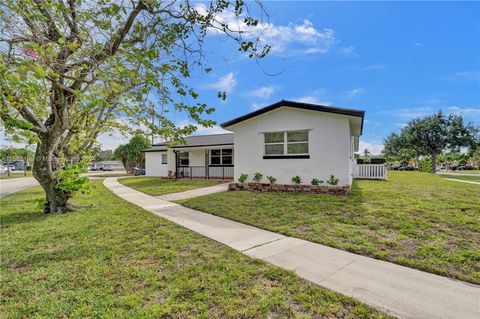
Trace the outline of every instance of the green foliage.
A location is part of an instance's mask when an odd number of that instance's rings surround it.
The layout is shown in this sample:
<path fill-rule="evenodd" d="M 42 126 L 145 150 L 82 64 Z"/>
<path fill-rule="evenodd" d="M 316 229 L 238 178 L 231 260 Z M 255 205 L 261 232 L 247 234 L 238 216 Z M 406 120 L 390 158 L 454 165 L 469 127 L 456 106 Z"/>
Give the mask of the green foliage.
<path fill-rule="evenodd" d="M 331 174 L 328 180 L 327 181 L 328 184 L 333 185 L 337 185 L 339 183 L 339 179 L 336 177 L 334 176 L 336 175 Z"/>
<path fill-rule="evenodd" d="M 427 157 L 423 159 L 422 159 L 420 163 L 420 170 L 424 172 L 432 172 L 432 166 L 431 159 Z"/>
<path fill-rule="evenodd" d="M 296 185 L 300 185 L 302 182 L 302 181 L 301 177 L 297 175 L 297 176 L 292 177 L 291 179 L 292 183 Z"/>
<path fill-rule="evenodd" d="M 364 159 L 362 158 L 357 158 L 357 159 L 356 163 L 359 164 L 364 164 Z"/>
<path fill-rule="evenodd" d="M 267 176 L 267 180 L 268 179 L 270 184 L 275 184 L 277 180 L 275 177 L 271 176 Z"/>
<path fill-rule="evenodd" d="M 138 133 L 126 144 L 122 144 L 114 151 L 113 156 L 116 159 L 121 160 L 125 168 L 129 174 L 133 174 L 134 167 L 140 167 L 144 168 L 145 164 L 145 155 L 142 151 L 146 149 L 151 147 L 151 144 L 148 138 L 147 138 L 142 134 Z"/>
<path fill-rule="evenodd" d="M 243 183 L 247 180 L 248 177 L 248 174 L 241 173 L 238 179 L 240 183 L 244 184 Z"/>
<path fill-rule="evenodd" d="M 325 183 L 321 180 L 316 178 L 313 178 L 311 181 L 311 185 L 315 185 L 313 186 L 319 185 Z"/>
<path fill-rule="evenodd" d="M 89 179 L 85 176 L 80 175 L 88 171 L 84 165 L 79 164 L 77 165 L 69 165 L 60 170 L 56 171 L 56 176 L 58 180 L 57 189 L 63 190 L 67 195 L 70 198 L 77 193 L 85 194 L 91 190 L 91 184 L 89 184 Z"/>
<path fill-rule="evenodd" d="M 254 182 L 259 183 L 260 183 L 261 179 L 262 181 L 263 175 L 261 173 L 257 172 L 254 175 L 253 180 Z"/>
<path fill-rule="evenodd" d="M 370 164 L 384 164 L 386 163 L 386 159 L 384 158 L 371 158 L 370 160 Z"/>
<path fill-rule="evenodd" d="M 473 150 L 480 148 L 480 128 L 472 123 L 466 124 L 463 121 L 463 117 L 452 114 L 447 116 L 440 111 L 435 114 L 412 120 L 401 130 L 400 134 L 393 133 L 385 140 L 384 153 L 388 158 L 395 158 L 402 161 L 409 160 L 421 156 L 426 156 L 430 157 L 432 164 L 432 172 L 435 173 L 436 157 L 443 152 L 447 150 L 458 152 L 461 147 L 468 147 Z"/>

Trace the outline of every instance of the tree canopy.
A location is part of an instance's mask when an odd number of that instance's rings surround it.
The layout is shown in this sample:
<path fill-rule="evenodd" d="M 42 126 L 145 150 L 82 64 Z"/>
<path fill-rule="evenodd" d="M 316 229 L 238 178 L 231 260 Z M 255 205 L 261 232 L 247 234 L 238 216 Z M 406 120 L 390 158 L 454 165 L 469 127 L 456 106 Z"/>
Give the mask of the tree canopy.
<path fill-rule="evenodd" d="M 151 147 L 151 144 L 148 138 L 147 138 L 142 134 L 137 134 L 126 144 L 122 144 L 114 151 L 113 156 L 116 159 L 121 160 L 128 174 L 132 174 L 135 167 L 145 168 L 145 154 L 141 151 Z"/>
<path fill-rule="evenodd" d="M 121 2 L 102 0 L 92 2 L 77 0 L 60 1 L 8 0 L 0 3 L 0 115 L 7 134 L 37 142 L 33 174 L 47 194 L 46 211 L 62 212 L 67 204 L 67 198 L 58 187 L 58 179 L 55 172 L 61 168 L 65 159 L 90 152 L 99 134 L 116 129 L 132 131 L 142 125 L 166 139 L 174 141 L 192 133 L 197 126 L 177 127 L 169 117 L 169 112 L 183 112 L 198 125 L 211 126 L 214 122 L 204 117 L 214 111 L 213 106 L 200 102 L 198 94 L 187 82 L 195 68 L 207 72 L 211 70 L 204 62 L 203 44 L 208 33 L 220 33 L 238 43 L 239 50 L 254 58 L 263 58 L 271 48 L 245 37 L 245 31 L 258 25 L 259 20 L 251 16 L 249 8 L 242 0 L 228 1 L 212 1 L 207 4 L 185 0 L 181 1 L 135 0 Z M 222 16 L 227 12 L 238 20 L 234 26 L 222 22 Z M 159 126 L 150 125 L 152 117 L 157 119 Z M 155 104 L 148 98 L 149 94 L 155 95 Z M 219 98 L 225 98 L 225 92 L 218 92 Z"/>
<path fill-rule="evenodd" d="M 384 141 L 384 154 L 388 157 L 402 160 L 414 158 L 421 156 L 430 158 L 433 173 L 436 173 L 436 160 L 439 155 L 446 151 L 451 151 L 458 152 L 463 148 L 471 150 L 476 150 L 480 148 L 479 128 L 472 123 L 465 124 L 462 116 L 453 114 L 446 115 L 440 111 L 436 113 L 422 118 L 413 119 L 403 128 L 399 134 L 393 133 Z"/>

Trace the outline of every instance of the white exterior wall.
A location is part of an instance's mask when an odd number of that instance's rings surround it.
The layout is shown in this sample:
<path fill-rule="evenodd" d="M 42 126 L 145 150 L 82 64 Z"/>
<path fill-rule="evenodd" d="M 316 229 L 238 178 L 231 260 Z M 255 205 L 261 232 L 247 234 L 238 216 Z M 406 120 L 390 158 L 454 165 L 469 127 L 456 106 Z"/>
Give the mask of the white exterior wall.
<path fill-rule="evenodd" d="M 234 151 L 235 181 L 243 173 L 248 174 L 250 182 L 255 172 L 263 173 L 266 182 L 266 174 L 277 178 L 277 183 L 291 184 L 291 178 L 296 175 L 300 176 L 304 184 L 309 184 L 313 177 L 325 181 L 333 174 L 340 179 L 339 185 L 351 184 L 353 168 L 350 157 L 351 142 L 350 129 L 348 117 L 329 113 L 284 107 L 274 110 L 239 123 L 228 128 L 234 132 Z M 263 159 L 264 153 L 264 132 L 286 131 L 293 130 L 305 130 L 309 130 L 309 159 Z"/>
<path fill-rule="evenodd" d="M 167 154 L 167 150 L 163 152 L 146 152 L 145 155 L 145 166 L 146 176 L 159 176 L 163 177 L 168 176 L 168 162 L 169 164 L 171 159 L 167 158 L 167 164 L 162 164 L 162 154 Z"/>

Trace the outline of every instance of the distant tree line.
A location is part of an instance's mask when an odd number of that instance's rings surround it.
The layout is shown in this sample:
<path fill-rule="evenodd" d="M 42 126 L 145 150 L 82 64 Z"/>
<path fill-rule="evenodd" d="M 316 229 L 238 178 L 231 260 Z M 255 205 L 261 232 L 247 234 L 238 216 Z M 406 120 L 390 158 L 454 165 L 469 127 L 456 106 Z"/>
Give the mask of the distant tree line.
<path fill-rule="evenodd" d="M 423 167 L 427 165 L 424 160 L 430 161 L 429 169 L 432 173 L 436 172 L 437 162 L 446 162 L 455 160 L 466 161 L 470 158 L 478 164 L 480 161 L 480 128 L 472 123 L 465 123 L 461 115 L 451 114 L 447 115 L 440 111 L 435 114 L 411 120 L 399 133 L 392 133 L 385 139 L 383 154 L 391 161 L 397 161 L 404 163 L 414 160 L 418 163 L 422 161 Z"/>

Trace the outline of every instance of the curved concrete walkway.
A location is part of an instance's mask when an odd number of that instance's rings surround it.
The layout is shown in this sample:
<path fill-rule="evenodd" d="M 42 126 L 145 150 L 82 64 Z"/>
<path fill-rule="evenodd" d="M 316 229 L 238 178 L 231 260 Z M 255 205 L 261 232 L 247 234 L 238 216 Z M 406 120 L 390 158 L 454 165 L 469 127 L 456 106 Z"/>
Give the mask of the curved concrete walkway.
<path fill-rule="evenodd" d="M 444 178 L 447 180 L 458 182 L 471 184 L 480 185 L 480 182 L 470 181 L 457 179 L 449 178 Z"/>
<path fill-rule="evenodd" d="M 169 194 L 158 196 L 155 197 L 168 201 L 174 201 L 183 199 L 187 199 L 197 197 L 211 194 L 221 192 L 228 191 L 228 183 L 224 183 L 222 184 L 200 188 L 186 191 L 182 192 Z"/>
<path fill-rule="evenodd" d="M 449 318 L 476 319 L 480 318 L 480 286 L 474 285 L 351 253 L 307 241 L 278 234 L 184 207 L 137 191 L 118 183 L 117 178 L 105 178 L 104 185 L 120 197 L 162 217 L 244 253 L 249 256 L 260 259 L 277 266 L 294 271 L 299 276 L 321 286 L 352 297 L 400 318 Z"/>

